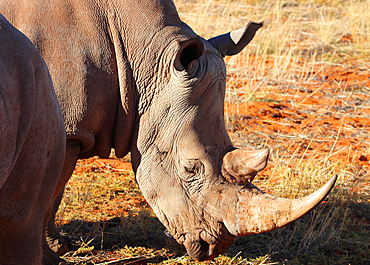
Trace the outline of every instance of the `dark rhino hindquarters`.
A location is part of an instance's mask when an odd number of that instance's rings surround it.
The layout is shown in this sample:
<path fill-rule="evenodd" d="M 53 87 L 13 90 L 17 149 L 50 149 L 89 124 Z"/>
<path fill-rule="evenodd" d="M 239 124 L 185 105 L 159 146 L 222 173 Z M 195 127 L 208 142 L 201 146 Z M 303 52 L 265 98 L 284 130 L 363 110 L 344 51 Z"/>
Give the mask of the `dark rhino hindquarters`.
<path fill-rule="evenodd" d="M 144 1 L 116 0 L 24 1 L 20 3 L 10 0 L 0 0 L 0 10 L 33 41 L 48 64 L 64 117 L 67 136 L 67 152 L 65 166 L 56 190 L 60 191 L 72 173 L 77 157 L 83 158 L 95 155 L 107 157 L 113 147 L 118 157 L 123 156 L 130 151 L 133 166 L 140 189 L 157 216 L 178 242 L 184 244 L 189 254 L 197 260 L 208 260 L 225 251 L 236 236 L 257 233 L 282 227 L 311 209 L 324 198 L 334 183 L 334 179 L 311 197 L 297 201 L 278 199 L 263 193 L 250 183 L 254 177 L 267 164 L 268 150 L 250 151 L 235 150 L 228 136 L 224 122 L 223 114 L 226 80 L 226 69 L 223 56 L 237 54 L 248 44 L 262 24 L 250 22 L 245 28 L 207 40 L 195 34 L 190 27 L 181 21 L 172 0 Z M 49 235 L 57 238 L 52 220 L 48 228 Z"/>
<path fill-rule="evenodd" d="M 41 264 L 43 257 L 42 251 L 49 252 L 52 258 L 52 252 L 47 246 L 45 236 L 45 228 L 51 214 L 52 201 L 55 196 L 54 192 L 63 166 L 65 150 L 65 132 L 62 114 L 53 87 L 46 65 L 32 43 L 21 33 L 17 30 L 0 14 L 0 264 Z M 59 258 L 54 256 L 54 262 L 58 262 Z"/>

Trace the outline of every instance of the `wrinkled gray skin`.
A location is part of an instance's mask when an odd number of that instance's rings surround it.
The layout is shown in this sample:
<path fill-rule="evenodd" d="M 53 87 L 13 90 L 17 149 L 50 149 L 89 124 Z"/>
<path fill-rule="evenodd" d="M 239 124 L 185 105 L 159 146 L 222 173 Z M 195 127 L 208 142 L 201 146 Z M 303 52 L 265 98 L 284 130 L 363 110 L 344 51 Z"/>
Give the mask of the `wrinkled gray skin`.
<path fill-rule="evenodd" d="M 52 202 L 56 195 L 55 190 L 63 167 L 66 139 L 63 118 L 47 67 L 34 45 L 21 33 L 17 30 L 0 14 L 0 264 L 40 264 L 42 260 L 42 250 L 52 252 L 48 247 L 45 236 L 46 225 L 51 215 Z"/>
<path fill-rule="evenodd" d="M 325 186 L 319 196 L 310 197 L 308 208 L 305 202 L 279 199 L 263 193 L 250 183 L 255 175 L 267 165 L 268 150 L 252 151 L 235 150 L 226 132 L 223 116 L 226 72 L 223 56 L 237 54 L 253 38 L 255 31 L 262 25 L 250 24 L 248 29 L 221 36 L 208 41 L 198 36 L 180 20 L 172 0 L 72 0 L 26 1 L 0 0 L 0 11 L 33 41 L 48 65 L 64 117 L 67 135 L 66 162 L 56 190 L 61 192 L 73 171 L 77 159 L 97 155 L 108 158 L 111 148 L 115 148 L 117 157 L 121 157 L 131 151 L 132 163 L 140 189 L 160 220 L 177 240 L 185 246 L 190 256 L 198 260 L 211 259 L 228 248 L 235 237 L 273 230 L 288 224 L 304 214 L 323 199 L 334 183 L 335 179 Z M 48 227 L 49 244 L 60 254 L 66 250 L 51 218 Z M 44 256 L 44 263 L 57 263 L 58 257 Z"/>

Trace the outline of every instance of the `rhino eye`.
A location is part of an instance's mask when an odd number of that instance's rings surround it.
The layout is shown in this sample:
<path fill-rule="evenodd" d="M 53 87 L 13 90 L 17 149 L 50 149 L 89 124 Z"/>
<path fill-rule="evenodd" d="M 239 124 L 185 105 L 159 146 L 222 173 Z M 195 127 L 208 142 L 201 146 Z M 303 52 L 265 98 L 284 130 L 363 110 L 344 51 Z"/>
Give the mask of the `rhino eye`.
<path fill-rule="evenodd" d="M 195 174 L 196 172 L 196 166 L 193 164 L 191 165 L 187 166 L 189 165 L 184 166 L 186 172 L 191 174 Z"/>
<path fill-rule="evenodd" d="M 182 163 L 184 167 L 185 173 L 195 175 L 193 174 L 197 174 L 199 172 L 202 165 L 202 164 L 199 160 L 195 159 L 193 160 L 183 160 Z"/>

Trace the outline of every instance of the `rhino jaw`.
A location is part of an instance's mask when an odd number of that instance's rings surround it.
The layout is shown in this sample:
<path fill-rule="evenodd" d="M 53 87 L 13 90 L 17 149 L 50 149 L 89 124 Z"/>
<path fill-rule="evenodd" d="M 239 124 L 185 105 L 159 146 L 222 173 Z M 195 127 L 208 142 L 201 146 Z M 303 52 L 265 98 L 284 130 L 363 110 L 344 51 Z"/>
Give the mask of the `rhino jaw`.
<path fill-rule="evenodd" d="M 334 175 L 328 182 L 315 192 L 308 196 L 298 199 L 289 199 L 276 197 L 263 192 L 252 184 L 247 185 L 238 192 L 238 201 L 236 204 L 235 214 L 234 218 L 231 217 L 224 220 L 224 224 L 230 233 L 235 236 L 243 236 L 266 232 L 281 228 L 295 221 L 310 211 L 322 201 L 329 194 L 337 179 L 337 175 Z"/>

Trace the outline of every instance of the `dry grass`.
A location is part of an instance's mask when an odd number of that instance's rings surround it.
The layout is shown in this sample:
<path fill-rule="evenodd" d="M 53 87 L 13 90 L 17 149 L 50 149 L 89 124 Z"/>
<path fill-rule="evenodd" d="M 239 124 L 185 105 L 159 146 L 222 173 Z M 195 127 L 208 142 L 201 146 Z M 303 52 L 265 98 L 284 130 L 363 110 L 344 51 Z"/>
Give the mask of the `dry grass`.
<path fill-rule="evenodd" d="M 250 21 L 264 21 L 265 25 L 258 33 L 249 46 L 241 54 L 228 58 L 228 73 L 234 74 L 228 81 L 227 101 L 234 102 L 238 98 L 234 95 L 239 92 L 234 86 L 236 80 L 243 80 L 242 92 L 249 94 L 256 92 L 260 98 L 266 96 L 269 84 L 277 84 L 284 86 L 288 82 L 308 82 L 313 78 L 310 74 L 315 69 L 335 64 L 348 64 L 348 59 L 366 60 L 370 54 L 370 13 L 365 11 L 370 9 L 370 1 L 255 1 L 251 0 L 221 1 L 204 0 L 200 1 L 184 1 L 175 1 L 182 19 L 186 22 L 200 35 L 207 39 L 219 34 L 243 27 Z M 269 62 L 273 61 L 273 66 Z"/>
<path fill-rule="evenodd" d="M 207 38 L 245 26 L 250 21 L 264 21 L 265 25 L 258 33 L 250 45 L 240 54 L 226 59 L 228 71 L 226 101 L 233 104 L 263 101 L 279 102 L 290 96 L 291 108 L 313 113 L 318 111 L 314 105 L 309 108 L 305 105 L 309 99 L 294 100 L 300 90 L 313 86 L 309 98 L 322 91 L 326 81 L 320 75 L 328 67 L 339 66 L 347 69 L 355 66 L 369 76 L 370 36 L 370 1 L 312 0 L 308 1 L 202 0 L 174 0 L 181 17 L 200 35 Z M 340 133 L 348 128 L 342 123 L 337 131 L 329 132 L 322 139 L 323 126 L 313 132 L 305 129 L 295 136 L 272 131 L 267 135 L 247 128 L 243 131 L 237 130 L 240 116 L 226 110 L 226 124 L 233 142 L 239 147 L 258 147 L 266 145 L 272 150 L 267 172 L 256 179 L 256 185 L 278 196 L 296 198 L 309 194 L 336 172 L 339 176 L 339 180 L 329 199 L 303 218 L 283 229 L 251 237 L 238 238 L 227 253 L 206 264 L 369 264 L 370 224 L 369 187 L 357 187 L 359 179 L 369 182 L 370 176 L 368 169 L 359 167 L 354 161 L 359 157 L 354 143 L 347 146 L 348 158 L 345 162 L 331 159 L 343 148 L 337 144 L 343 139 Z M 68 253 L 65 258 L 78 264 L 126 264 L 135 263 L 195 264 L 173 240 L 165 234 L 165 230 L 145 203 L 131 173 L 119 173 L 96 164 L 89 172 L 74 175 L 68 187 L 59 215 L 63 232 L 67 232 L 71 240 L 80 246 L 79 252 Z M 343 119 L 350 116 L 364 116 L 361 111 L 370 107 L 369 98 L 360 104 L 355 103 L 357 93 L 364 95 L 370 91 L 369 86 L 355 86 L 339 81 L 326 92 L 341 99 L 341 105 L 336 109 L 331 105 L 321 106 L 319 120 L 329 114 Z M 324 156 L 310 150 L 312 146 L 325 140 L 327 150 Z M 355 128 L 363 138 L 369 137 L 369 128 Z M 366 141 L 367 151 L 360 150 L 364 156 L 370 155 L 370 144 Z M 350 114 L 342 110 L 348 106 L 352 108 Z M 113 263 L 100 263 L 105 260 Z"/>

